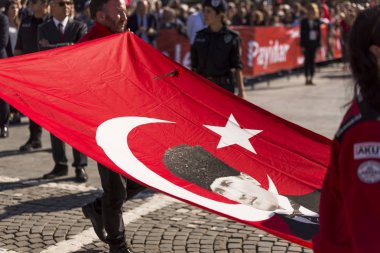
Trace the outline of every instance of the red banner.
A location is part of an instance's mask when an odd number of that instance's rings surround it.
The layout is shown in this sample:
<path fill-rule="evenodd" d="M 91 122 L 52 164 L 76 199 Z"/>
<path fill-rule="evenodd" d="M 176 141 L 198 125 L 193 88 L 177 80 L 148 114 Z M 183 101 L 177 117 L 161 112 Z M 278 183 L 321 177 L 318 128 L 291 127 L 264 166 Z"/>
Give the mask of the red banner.
<path fill-rule="evenodd" d="M 240 33 L 242 40 L 242 58 L 244 66 L 243 72 L 245 76 L 256 76 L 270 73 L 274 73 L 283 70 L 290 70 L 302 66 L 304 59 L 300 46 L 300 36 L 299 27 L 256 27 L 243 26 L 232 28 Z M 157 40 L 158 49 L 179 63 L 190 68 L 190 45 L 188 39 L 174 30 L 162 30 Z M 328 56 L 334 58 L 341 58 L 340 36 L 338 32 L 334 32 L 333 36 L 328 36 L 328 26 L 322 25 L 322 46 L 318 52 L 317 61 L 322 62 L 328 60 Z"/>
<path fill-rule="evenodd" d="M 0 60 L 0 96 L 34 121 L 61 139 L 92 158 L 119 173 L 157 190 L 192 204 L 247 224 L 255 226 L 294 242 L 310 247 L 310 239 L 318 230 L 318 209 L 319 193 L 329 160 L 330 140 L 286 121 L 228 92 L 171 60 L 132 34 L 122 34 L 58 49 Z"/>

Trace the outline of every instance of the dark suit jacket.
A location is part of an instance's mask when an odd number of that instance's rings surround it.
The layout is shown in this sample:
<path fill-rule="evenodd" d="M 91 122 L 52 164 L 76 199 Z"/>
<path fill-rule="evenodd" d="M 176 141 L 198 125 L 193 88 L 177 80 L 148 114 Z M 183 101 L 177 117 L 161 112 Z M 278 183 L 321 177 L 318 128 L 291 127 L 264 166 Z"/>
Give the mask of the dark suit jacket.
<path fill-rule="evenodd" d="M 158 22 L 153 14 L 146 14 L 147 16 L 147 25 L 146 30 L 150 29 L 148 28 L 153 28 L 156 32 L 155 34 L 148 36 L 149 43 L 152 44 L 154 40 L 158 35 Z M 136 12 L 130 16 L 128 17 L 128 21 L 127 26 L 132 32 L 139 36 L 140 35 L 136 32 L 139 30 L 138 17 Z"/>
<path fill-rule="evenodd" d="M 321 27 L 320 21 L 319 19 L 315 19 L 314 18 L 312 27 L 310 27 L 309 22 L 307 18 L 301 20 L 300 28 L 301 42 L 301 44 L 300 42 L 302 48 L 316 47 L 320 47 L 321 45 L 321 30 L 320 25 Z M 310 32 L 312 31 L 316 32 L 316 40 L 310 40 Z"/>
<path fill-rule="evenodd" d="M 9 22 L 7 16 L 0 12 L 0 58 L 6 58 L 7 56 L 7 52 L 6 48 L 9 42 Z"/>
<path fill-rule="evenodd" d="M 67 45 L 78 42 L 87 32 L 87 28 L 86 25 L 80 22 L 70 19 L 69 20 L 65 28 L 63 39 L 61 41 L 61 36 L 59 31 L 52 18 L 46 22 L 39 25 L 38 30 L 38 41 L 45 39 L 50 42 L 50 46 L 46 47 L 41 47 L 40 45 L 40 50 L 45 50 L 55 48 L 61 46 Z"/>

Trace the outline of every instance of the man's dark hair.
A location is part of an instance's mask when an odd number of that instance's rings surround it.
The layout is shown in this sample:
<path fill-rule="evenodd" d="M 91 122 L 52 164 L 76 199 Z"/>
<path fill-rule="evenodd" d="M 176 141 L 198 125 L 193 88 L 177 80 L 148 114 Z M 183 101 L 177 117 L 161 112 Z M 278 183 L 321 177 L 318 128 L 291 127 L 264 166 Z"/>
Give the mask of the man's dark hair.
<path fill-rule="evenodd" d="M 380 6 L 376 6 L 376 7 L 368 9 L 359 13 L 354 23 L 350 33 L 349 46 L 349 51 L 350 63 L 354 79 L 355 79 L 355 90 L 360 92 L 363 97 L 375 110 L 380 111 L 380 73 L 376 56 L 370 51 L 370 46 L 373 45 L 380 47 Z"/>
<path fill-rule="evenodd" d="M 5 4 L 5 8 L 4 12 L 7 16 L 8 14 L 9 9 L 12 4 L 17 4 L 17 1 L 15 0 L 8 0 L 8 2 L 7 0 Z"/>
<path fill-rule="evenodd" d="M 96 14 L 97 12 L 102 10 L 104 5 L 108 3 L 110 1 L 108 0 L 91 0 L 91 2 L 89 6 L 91 15 L 91 18 L 94 20 L 96 20 Z"/>

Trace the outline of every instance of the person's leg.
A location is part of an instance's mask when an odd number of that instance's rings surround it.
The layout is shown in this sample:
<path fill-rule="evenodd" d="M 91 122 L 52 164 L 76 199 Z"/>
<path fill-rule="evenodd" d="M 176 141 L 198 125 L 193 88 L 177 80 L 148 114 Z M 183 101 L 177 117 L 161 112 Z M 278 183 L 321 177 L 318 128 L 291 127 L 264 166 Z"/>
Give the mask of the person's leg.
<path fill-rule="evenodd" d="M 72 165 L 75 169 L 76 181 L 79 182 L 85 182 L 88 180 L 88 176 L 85 170 L 85 168 L 87 165 L 87 156 L 80 152 L 74 148 L 73 149 L 73 153 L 74 161 Z"/>
<path fill-rule="evenodd" d="M 107 243 L 107 239 L 106 238 L 107 234 L 104 228 L 102 215 L 102 211 L 103 207 L 102 200 L 104 196 L 97 198 L 92 202 L 82 207 L 82 210 L 86 218 L 89 218 L 91 221 L 95 231 L 99 239 Z M 127 194 L 126 200 L 130 199 L 138 193 L 147 188 L 127 178 L 126 184 L 127 188 L 126 192 Z M 104 184 L 104 188 L 108 188 L 108 178 L 107 174 L 109 173 L 109 169 L 98 163 L 99 174 L 101 175 L 102 185 Z M 116 179 L 120 175 L 115 175 Z M 115 226 L 119 228 L 119 225 Z"/>
<path fill-rule="evenodd" d="M 316 47 L 312 47 L 310 50 L 310 71 L 311 83 L 313 83 L 313 79 L 315 71 L 315 61 L 317 48 Z"/>
<path fill-rule="evenodd" d="M 29 123 L 30 137 L 33 142 L 37 142 L 41 143 L 42 128 L 38 124 L 33 121 L 29 119 Z"/>
<path fill-rule="evenodd" d="M 74 161 L 72 165 L 74 167 L 86 167 L 87 165 L 88 159 L 86 155 L 78 151 L 77 149 L 73 148 L 72 147 L 73 153 L 73 155 Z"/>
<path fill-rule="evenodd" d="M 21 152 L 22 151 L 30 151 L 33 149 L 41 148 L 42 147 L 41 138 L 42 133 L 42 129 L 40 126 L 30 119 L 29 120 L 29 130 L 30 134 L 29 138 L 26 143 L 19 148 Z"/>
<path fill-rule="evenodd" d="M 309 81 L 308 66 L 308 50 L 306 49 L 304 49 L 304 70 L 305 82 L 307 85 Z"/>
<path fill-rule="evenodd" d="M 306 81 L 306 84 L 310 84 L 311 82 L 311 58 L 310 49 L 309 47 L 305 49 L 305 64 L 304 68 Z"/>
<path fill-rule="evenodd" d="M 43 176 L 44 179 L 50 179 L 61 176 L 64 176 L 68 174 L 67 158 L 65 152 L 65 143 L 61 140 L 52 134 L 50 134 L 52 150 L 53 159 L 55 163 L 55 165 L 52 171 L 48 173 Z"/>
<path fill-rule="evenodd" d="M 65 143 L 54 135 L 52 134 L 50 134 L 51 140 L 52 153 L 55 164 L 61 164 L 66 165 L 68 160 L 67 159 L 66 154 Z"/>
<path fill-rule="evenodd" d="M 9 123 L 9 119 L 10 109 L 9 104 L 4 101 L 5 100 L 0 99 L 0 138 L 5 138 L 9 136 L 8 127 Z"/>
<path fill-rule="evenodd" d="M 107 243 L 107 238 L 106 240 L 107 235 L 105 230 L 104 228 L 102 214 L 102 197 L 97 197 L 93 202 L 89 203 L 82 207 L 82 211 L 85 217 L 89 219 L 90 219 L 91 222 L 93 226 L 95 232 L 100 240 L 106 243 Z"/>
<path fill-rule="evenodd" d="M 102 215 L 104 228 L 107 233 L 107 241 L 110 247 L 111 251 L 127 247 L 125 237 L 125 233 L 124 224 L 122 216 L 122 206 L 126 198 L 126 179 L 119 174 L 98 163 L 98 168 L 101 180 L 102 187 L 104 192 L 102 197 L 102 201 L 101 205 L 102 209 Z"/>

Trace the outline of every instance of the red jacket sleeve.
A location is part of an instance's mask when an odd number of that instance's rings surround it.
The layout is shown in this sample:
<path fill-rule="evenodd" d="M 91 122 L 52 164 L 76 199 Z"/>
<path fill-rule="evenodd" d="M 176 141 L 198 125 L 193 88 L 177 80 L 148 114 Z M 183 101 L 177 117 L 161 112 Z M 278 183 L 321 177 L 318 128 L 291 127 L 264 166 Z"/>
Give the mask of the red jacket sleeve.
<path fill-rule="evenodd" d="M 352 247 L 352 252 L 363 253 L 376 253 L 380 252 L 379 239 L 380 217 L 380 121 L 367 121 L 358 124 L 348 131 L 344 137 L 339 155 L 338 166 L 338 187 L 342 201 L 341 214 L 345 220 Z"/>

